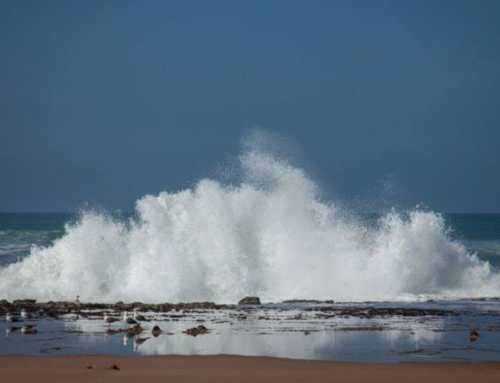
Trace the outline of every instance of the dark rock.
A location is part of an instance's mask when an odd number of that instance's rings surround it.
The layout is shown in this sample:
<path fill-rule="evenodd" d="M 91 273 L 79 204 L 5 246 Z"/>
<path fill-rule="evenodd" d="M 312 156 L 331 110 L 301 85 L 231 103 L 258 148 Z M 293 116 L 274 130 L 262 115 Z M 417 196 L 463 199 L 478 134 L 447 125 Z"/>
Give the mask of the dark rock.
<path fill-rule="evenodd" d="M 259 297 L 246 297 L 244 298 L 238 302 L 238 305 L 259 305 L 261 304 L 260 299 Z"/>
<path fill-rule="evenodd" d="M 471 342 L 474 342 L 478 340 L 480 336 L 479 332 L 480 331 L 475 329 L 470 332 L 470 336 L 469 337 Z"/>
<path fill-rule="evenodd" d="M 132 318 L 128 317 L 127 316 L 126 323 L 129 324 L 133 325 L 138 324 L 138 322 Z"/>
<path fill-rule="evenodd" d="M 15 300 L 13 301 L 13 305 L 17 306 L 30 305 L 34 305 L 36 302 L 36 300 L 32 299 L 24 299 L 20 300 Z"/>
<path fill-rule="evenodd" d="M 120 328 L 118 329 L 114 329 L 108 328 L 106 332 L 108 335 L 112 335 L 120 333 L 125 333 L 129 331 L 128 329 L 124 329 Z"/>
<path fill-rule="evenodd" d="M 116 370 L 120 370 L 120 368 L 115 364 L 111 366 L 111 369 Z"/>
<path fill-rule="evenodd" d="M 154 337 L 158 337 L 161 333 L 162 331 L 159 326 L 154 326 L 152 330 L 152 333 Z"/>
<path fill-rule="evenodd" d="M 199 326 L 188 329 L 182 333 L 186 333 L 188 335 L 196 337 L 198 335 L 200 335 L 208 333 L 209 331 L 205 326 L 201 325 L 199 325 Z"/>
<path fill-rule="evenodd" d="M 133 327 L 129 328 L 127 332 L 127 336 L 130 337 L 140 334 L 143 330 L 141 326 L 139 325 L 134 325 Z"/>
<path fill-rule="evenodd" d="M 439 317 L 457 314 L 453 311 L 434 309 L 401 308 L 376 308 L 372 307 L 364 308 L 359 308 L 355 307 L 351 308 L 338 308 L 331 306 L 325 307 L 314 307 L 305 309 L 308 311 L 331 312 L 339 316 L 348 317 L 355 317 L 368 319 L 376 317 L 390 317 L 394 316 L 409 317 L 415 317 L 434 316 Z"/>

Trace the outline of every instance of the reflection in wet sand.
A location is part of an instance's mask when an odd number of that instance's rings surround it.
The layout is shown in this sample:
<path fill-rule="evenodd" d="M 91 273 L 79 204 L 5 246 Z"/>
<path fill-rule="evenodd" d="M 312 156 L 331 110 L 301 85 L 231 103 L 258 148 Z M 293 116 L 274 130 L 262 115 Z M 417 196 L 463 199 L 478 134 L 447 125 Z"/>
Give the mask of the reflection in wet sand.
<path fill-rule="evenodd" d="M 32 319 L 38 331 L 36 335 L 25 335 L 10 331 L 6 323 L 6 342 L 0 342 L 0 354 L 18 353 L 23 354 L 110 354 L 133 355 L 204 355 L 225 354 L 310 359 L 383 362 L 420 360 L 424 358 L 434 361 L 457 360 L 500 360 L 500 331 L 495 331 L 500 315 L 500 306 L 491 311 L 491 305 L 481 311 L 476 308 L 468 311 L 461 306 L 446 315 L 416 315 L 411 311 L 401 311 L 400 315 L 386 315 L 384 309 L 368 311 L 333 311 L 329 308 L 306 305 L 263 306 L 247 308 L 230 307 L 218 310 L 207 309 L 160 312 L 142 311 L 138 325 L 129 325 L 121 312 L 110 310 L 88 310 L 75 314 L 63 315 L 60 319 L 38 318 Z M 472 344 L 469 338 L 469 330 L 473 327 L 483 328 L 482 335 Z M 106 321 L 104 316 L 121 318 L 115 322 Z M 186 330 L 199 328 L 208 330 L 200 332 Z M 153 335 L 152 329 L 159 326 Z"/>

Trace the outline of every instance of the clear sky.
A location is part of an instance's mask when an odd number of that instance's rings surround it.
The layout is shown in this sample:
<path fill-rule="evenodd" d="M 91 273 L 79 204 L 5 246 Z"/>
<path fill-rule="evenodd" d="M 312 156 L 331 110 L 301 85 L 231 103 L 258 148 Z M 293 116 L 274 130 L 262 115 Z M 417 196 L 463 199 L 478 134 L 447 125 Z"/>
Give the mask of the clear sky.
<path fill-rule="evenodd" d="M 441 212 L 500 212 L 500 0 L 402 1 L 233 0 L 223 1 L 0 0 L 0 211 L 72 211 L 87 203 L 114 209 L 131 210 L 135 200 L 143 195 L 189 187 L 199 178 L 212 175 L 215 167 L 237 153 L 239 140 L 255 124 L 297 142 L 305 161 L 328 192 L 347 200 L 369 198 L 388 178 L 398 187 L 403 204 L 422 203 Z"/>

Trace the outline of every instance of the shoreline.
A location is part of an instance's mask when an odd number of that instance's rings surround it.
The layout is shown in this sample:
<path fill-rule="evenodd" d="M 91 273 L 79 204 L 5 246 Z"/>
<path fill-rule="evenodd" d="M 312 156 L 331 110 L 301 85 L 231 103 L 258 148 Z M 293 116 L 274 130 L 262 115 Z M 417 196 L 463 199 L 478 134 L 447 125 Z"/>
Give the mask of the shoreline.
<path fill-rule="evenodd" d="M 93 311 L 97 313 L 103 313 L 107 311 L 112 311 L 116 313 L 137 310 L 143 312 L 163 313 L 187 310 L 210 310 L 219 311 L 239 309 L 250 310 L 265 308 L 274 308 L 283 309 L 287 306 L 306 305 L 301 307 L 307 310 L 307 306 L 315 306 L 308 309 L 319 312 L 330 312 L 336 315 L 365 317 L 392 316 L 406 316 L 410 317 L 425 316 L 445 316 L 454 314 L 452 310 L 431 308 L 408 308 L 409 302 L 335 302 L 331 300 L 324 301 L 310 300 L 291 300 L 273 303 L 261 303 L 257 297 L 258 303 L 246 302 L 247 297 L 238 303 L 232 304 L 221 304 L 210 302 L 148 303 L 139 302 L 127 303 L 122 302 L 112 303 L 54 301 L 40 302 L 34 299 L 19 299 L 11 302 L 5 299 L 0 299 L 0 315 L 10 312 L 19 312 L 23 309 L 31 313 L 39 312 L 46 317 L 56 318 L 61 315 L 76 313 L 80 315 L 86 311 Z M 491 302 L 499 302 L 500 298 L 491 298 Z M 433 300 L 426 303 L 434 303 Z"/>
<path fill-rule="evenodd" d="M 475 381 L 500 382 L 500 362 L 458 362 L 436 363 L 421 362 L 413 363 L 362 363 L 275 358 L 220 355 L 214 356 L 139 356 L 77 355 L 79 356 L 0 356 L 0 375 L 2 382 L 11 383 L 34 381 L 44 383 L 59 381 L 88 382 L 103 380 L 110 382 L 136 382 L 139 378 L 150 383 L 169 381 L 182 382 L 271 382 L 282 381 L 305 382 L 329 382 L 333 381 L 352 382 L 400 382 L 411 383 L 452 381 L 456 383 Z"/>
<path fill-rule="evenodd" d="M 367 302 L 359 304 L 295 300 L 279 304 L 261 303 L 258 297 L 247 297 L 233 305 L 220 305 L 211 302 L 146 304 L 141 302 L 108 304 L 72 302 L 38 302 L 31 300 L 0 301 L 0 330 L 5 334 L 0 341 L 0 355 L 58 356 L 63 355 L 213 355 L 238 355 L 252 357 L 258 356 L 310 360 L 327 360 L 371 363 L 410 362 L 500 361 L 500 301 L 491 301 L 452 303 L 445 302 L 405 303 L 396 304 Z"/>

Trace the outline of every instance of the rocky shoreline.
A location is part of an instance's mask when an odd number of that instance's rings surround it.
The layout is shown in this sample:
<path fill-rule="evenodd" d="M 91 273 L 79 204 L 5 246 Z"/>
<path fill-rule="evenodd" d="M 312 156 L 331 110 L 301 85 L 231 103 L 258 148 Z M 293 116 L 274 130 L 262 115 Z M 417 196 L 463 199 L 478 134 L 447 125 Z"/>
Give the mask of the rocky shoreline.
<path fill-rule="evenodd" d="M 122 355 L 181 354 L 220 354 L 271 355 L 282 357 L 321 359 L 339 359 L 359 361 L 410 361 L 414 358 L 425 357 L 446 361 L 455 358 L 467 360 L 500 360 L 500 329 L 498 325 L 500 306 L 497 300 L 469 302 L 364 302 L 356 303 L 310 300 L 290 300 L 279 303 L 262 302 L 258 297 L 252 296 L 233 304 L 218 304 L 214 302 L 168 303 L 121 302 L 113 303 L 82 302 L 78 300 L 71 302 L 38 302 L 34 299 L 0 300 L 0 326 L 5 332 L 5 342 L 0 342 L 0 355 L 20 354 L 37 355 L 64 355 L 78 353 L 110 353 Z"/>
<path fill-rule="evenodd" d="M 267 306 L 262 305 L 258 297 L 245 297 L 236 304 L 218 304 L 213 302 L 163 303 L 156 304 L 139 302 L 126 303 L 122 302 L 112 303 L 91 303 L 58 301 L 38 302 L 33 299 L 25 299 L 12 301 L 0 300 L 0 315 L 4 315 L 10 312 L 20 312 L 24 310 L 28 313 L 35 313 L 43 317 L 56 318 L 60 316 L 75 313 L 85 317 L 85 312 L 93 311 L 112 312 L 124 312 L 137 311 L 142 312 L 165 313 L 175 311 L 204 310 L 230 310 L 239 309 L 250 310 Z M 332 301 L 322 301 L 291 300 L 280 303 L 283 305 L 311 303 L 312 306 L 305 306 L 303 310 L 316 312 L 331 316 L 348 317 L 355 317 L 367 319 L 378 317 L 400 316 L 405 317 L 433 316 L 440 317 L 452 315 L 456 315 L 456 311 L 441 309 L 393 307 L 373 307 L 369 306 L 357 307 L 339 307 Z"/>

